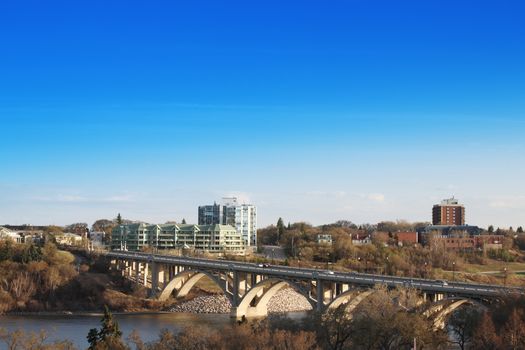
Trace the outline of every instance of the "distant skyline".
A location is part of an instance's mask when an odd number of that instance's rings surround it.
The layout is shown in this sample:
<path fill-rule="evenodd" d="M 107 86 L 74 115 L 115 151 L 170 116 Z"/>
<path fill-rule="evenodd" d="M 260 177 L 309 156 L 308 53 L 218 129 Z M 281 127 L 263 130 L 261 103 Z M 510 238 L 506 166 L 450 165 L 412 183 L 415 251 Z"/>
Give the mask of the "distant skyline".
<path fill-rule="evenodd" d="M 466 208 L 466 224 L 484 226 L 525 226 L 525 39 L 524 3 L 519 1 L 354 1 L 221 2 L 203 1 L 174 3 L 169 1 L 7 2 L 0 4 L 0 179 L 0 224 L 66 224 L 115 217 L 119 212 L 126 218 L 151 222 L 180 221 L 197 222 L 197 207 L 233 195 L 258 206 L 259 227 L 275 223 L 280 216 L 286 222 L 305 221 L 317 225 L 344 219 L 360 224 L 388 220 L 431 221 L 432 205 L 454 195 Z"/>

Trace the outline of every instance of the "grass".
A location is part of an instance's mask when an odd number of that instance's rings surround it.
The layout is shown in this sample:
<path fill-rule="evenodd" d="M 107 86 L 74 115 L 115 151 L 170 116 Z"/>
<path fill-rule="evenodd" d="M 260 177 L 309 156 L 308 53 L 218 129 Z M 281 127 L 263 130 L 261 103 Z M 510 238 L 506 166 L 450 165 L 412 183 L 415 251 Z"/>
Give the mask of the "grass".
<path fill-rule="evenodd" d="M 474 273 L 496 271 L 503 271 L 505 267 L 508 272 L 519 271 L 525 271 L 525 263 L 521 262 L 507 262 L 491 260 L 486 264 L 481 265 L 477 264 L 463 264 L 461 271 L 463 272 Z"/>

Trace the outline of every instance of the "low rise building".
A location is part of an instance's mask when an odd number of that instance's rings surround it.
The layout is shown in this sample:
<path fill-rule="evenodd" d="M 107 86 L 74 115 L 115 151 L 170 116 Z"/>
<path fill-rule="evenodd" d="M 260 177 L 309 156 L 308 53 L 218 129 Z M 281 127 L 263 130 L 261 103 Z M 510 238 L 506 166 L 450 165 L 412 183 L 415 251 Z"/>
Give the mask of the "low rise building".
<path fill-rule="evenodd" d="M 504 236 L 502 235 L 480 235 L 476 236 L 456 237 L 452 236 L 448 237 L 447 236 L 443 236 L 435 238 L 435 244 L 442 245 L 445 249 L 449 250 L 462 251 L 469 251 L 476 250 L 481 251 L 494 250 L 498 250 L 502 249 Z"/>
<path fill-rule="evenodd" d="M 106 235 L 104 231 L 90 231 L 88 234 L 88 236 L 89 240 L 93 246 L 94 247 L 102 247 L 106 244 L 104 244 L 105 237 Z"/>
<path fill-rule="evenodd" d="M 367 234 L 363 233 L 354 233 L 356 234 L 352 234 L 352 244 L 357 245 L 361 245 L 370 244 L 372 243 L 371 236 Z"/>
<path fill-rule="evenodd" d="M 4 240 L 9 239 L 17 243 L 22 243 L 23 241 L 23 237 L 17 233 L 8 229 L 4 227 L 0 227 L 0 240 Z"/>
<path fill-rule="evenodd" d="M 330 234 L 318 234 L 317 237 L 317 243 L 320 244 L 332 245 L 332 235 Z"/>
<path fill-rule="evenodd" d="M 114 228 L 112 234 L 111 249 L 138 251 L 148 247 L 159 249 L 194 249 L 214 253 L 221 253 L 244 254 L 245 250 L 244 240 L 240 233 L 233 227 L 229 225 L 218 225 L 168 224 L 149 225 L 141 223 L 141 224 L 120 225 Z"/>
<path fill-rule="evenodd" d="M 398 245 L 411 245 L 415 244 L 419 242 L 418 237 L 418 232 L 414 231 L 407 231 L 403 232 L 398 232 L 394 234 L 394 238 L 396 239 Z"/>
<path fill-rule="evenodd" d="M 77 246 L 82 244 L 82 236 L 74 233 L 67 232 L 65 233 L 59 233 L 54 235 L 57 244 L 64 245 L 73 246 Z"/>

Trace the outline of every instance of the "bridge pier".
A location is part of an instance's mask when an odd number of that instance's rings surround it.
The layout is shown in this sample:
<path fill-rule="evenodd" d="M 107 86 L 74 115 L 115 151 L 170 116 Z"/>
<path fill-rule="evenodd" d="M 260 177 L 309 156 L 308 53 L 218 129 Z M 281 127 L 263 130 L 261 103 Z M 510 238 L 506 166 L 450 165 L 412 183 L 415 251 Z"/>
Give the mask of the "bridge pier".
<path fill-rule="evenodd" d="M 323 285 L 322 280 L 318 279 L 316 281 L 316 301 L 317 299 L 316 306 L 316 311 L 318 312 L 322 312 L 324 308 L 324 300 Z"/>
<path fill-rule="evenodd" d="M 153 262 L 151 262 L 151 281 L 150 298 L 155 298 L 157 295 L 159 279 L 159 273 L 158 269 L 159 267 L 157 263 Z"/>

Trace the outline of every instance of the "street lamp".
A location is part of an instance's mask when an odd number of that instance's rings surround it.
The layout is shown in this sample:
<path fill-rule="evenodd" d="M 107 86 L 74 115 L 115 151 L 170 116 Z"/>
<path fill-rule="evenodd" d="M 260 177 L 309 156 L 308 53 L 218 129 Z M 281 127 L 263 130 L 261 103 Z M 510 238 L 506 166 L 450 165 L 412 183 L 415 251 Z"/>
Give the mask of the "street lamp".
<path fill-rule="evenodd" d="M 504 285 L 506 288 L 507 273 L 507 269 L 508 268 L 504 267 Z"/>
<path fill-rule="evenodd" d="M 455 262 L 452 262 L 453 268 L 453 281 L 455 281 Z"/>
<path fill-rule="evenodd" d="M 389 256 L 386 256 L 386 262 L 384 274 L 387 275 L 388 275 L 387 271 L 389 264 Z"/>
<path fill-rule="evenodd" d="M 427 270 L 428 264 L 426 261 L 424 264 L 424 274 L 425 276 L 423 277 L 428 278 L 428 274 Z"/>

